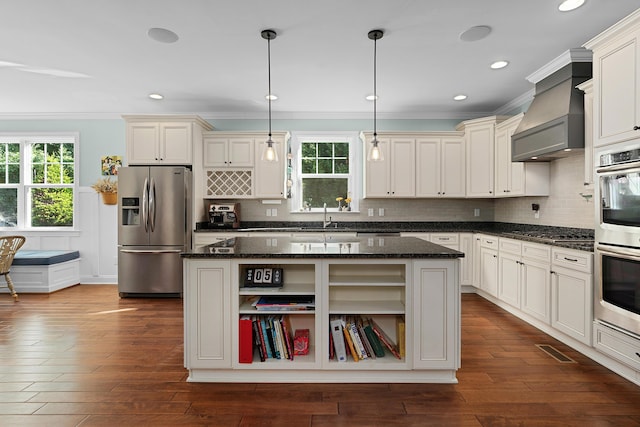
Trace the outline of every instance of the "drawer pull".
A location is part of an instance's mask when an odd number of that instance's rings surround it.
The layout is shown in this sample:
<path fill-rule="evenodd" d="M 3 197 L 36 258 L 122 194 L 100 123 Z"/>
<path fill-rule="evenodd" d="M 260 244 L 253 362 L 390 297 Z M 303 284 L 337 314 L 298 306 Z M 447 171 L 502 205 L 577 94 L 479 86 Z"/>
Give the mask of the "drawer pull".
<path fill-rule="evenodd" d="M 566 260 L 572 262 L 577 262 L 578 260 L 579 259 L 574 259 L 566 257 L 563 258 Z"/>
<path fill-rule="evenodd" d="M 489 244 L 493 244 L 494 242 L 489 240 L 485 241 Z"/>
<path fill-rule="evenodd" d="M 640 357 L 640 353 L 636 352 L 635 354 L 639 357 Z"/>

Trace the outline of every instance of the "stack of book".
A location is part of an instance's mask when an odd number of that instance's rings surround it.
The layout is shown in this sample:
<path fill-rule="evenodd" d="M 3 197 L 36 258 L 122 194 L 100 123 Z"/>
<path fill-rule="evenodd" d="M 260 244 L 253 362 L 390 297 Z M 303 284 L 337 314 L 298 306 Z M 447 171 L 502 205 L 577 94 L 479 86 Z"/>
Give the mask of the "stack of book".
<path fill-rule="evenodd" d="M 259 311 L 288 311 L 311 310 L 315 309 L 315 295 L 263 295 L 251 304 Z"/>
<path fill-rule="evenodd" d="M 340 316 L 330 318 L 330 352 L 329 357 L 340 362 L 347 361 L 349 353 L 355 362 L 362 360 L 373 359 L 385 356 L 385 349 L 398 359 L 404 358 L 404 348 L 400 348 L 384 331 L 374 320 L 370 318 L 364 319 L 359 316 Z M 404 320 L 403 316 L 398 316 L 396 325 L 402 323 L 402 327 L 398 325 L 397 330 L 404 330 Z M 404 338 L 400 341 L 404 344 Z"/>
<path fill-rule="evenodd" d="M 294 356 L 293 337 L 291 326 L 288 316 L 284 315 L 271 315 L 251 316 L 245 315 L 240 318 L 239 331 L 239 363 L 252 363 L 253 361 L 255 352 L 257 351 L 260 361 L 264 362 L 268 359 L 286 359 L 293 360 Z"/>

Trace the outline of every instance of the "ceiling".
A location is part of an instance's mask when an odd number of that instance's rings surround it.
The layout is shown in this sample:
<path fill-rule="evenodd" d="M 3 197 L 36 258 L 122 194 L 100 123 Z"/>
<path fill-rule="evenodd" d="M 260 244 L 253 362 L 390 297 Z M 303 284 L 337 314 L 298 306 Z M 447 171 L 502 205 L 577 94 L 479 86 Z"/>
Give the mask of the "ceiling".
<path fill-rule="evenodd" d="M 366 36 L 371 29 L 384 29 L 384 37 L 377 42 L 377 107 L 380 118 L 464 118 L 491 114 L 533 90 L 526 77 L 571 48 L 576 48 L 638 8 L 638 0 L 590 0 L 573 12 L 558 12 L 559 0 L 324 0 L 312 2 L 301 0 L 187 0 L 16 0 L 3 3 L 0 24 L 0 117 L 27 116 L 105 116 L 109 115 L 195 113 L 207 118 L 264 118 L 268 108 L 267 41 L 260 36 L 261 29 L 274 29 L 279 35 L 271 43 L 272 92 L 280 98 L 272 103 L 274 118 L 344 118 L 369 117 L 374 106 L 364 98 L 373 92 L 373 41 Z M 493 30 L 487 38 L 472 42 L 461 41 L 459 35 L 472 26 L 487 25 Z M 149 28 L 167 28 L 180 36 L 176 43 L 160 43 L 147 36 Z M 488 64 L 499 59 L 509 60 L 509 67 L 492 71 Z M 160 102 L 149 99 L 147 95 L 157 92 L 165 96 Z M 467 94 L 467 101 L 453 101 L 454 94 Z"/>

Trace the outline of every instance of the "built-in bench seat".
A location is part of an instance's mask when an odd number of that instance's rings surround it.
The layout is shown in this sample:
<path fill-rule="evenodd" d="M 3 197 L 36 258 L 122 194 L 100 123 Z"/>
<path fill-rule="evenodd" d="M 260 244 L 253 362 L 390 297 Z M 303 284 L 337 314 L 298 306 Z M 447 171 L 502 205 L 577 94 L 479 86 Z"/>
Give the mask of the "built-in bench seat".
<path fill-rule="evenodd" d="M 79 266 L 80 256 L 79 251 L 53 250 L 19 250 L 15 256 L 10 271 L 11 276 L 17 293 L 49 293 L 75 285 L 80 282 L 80 270 Z M 8 292 L 7 288 L 0 288 L 0 292 Z"/>

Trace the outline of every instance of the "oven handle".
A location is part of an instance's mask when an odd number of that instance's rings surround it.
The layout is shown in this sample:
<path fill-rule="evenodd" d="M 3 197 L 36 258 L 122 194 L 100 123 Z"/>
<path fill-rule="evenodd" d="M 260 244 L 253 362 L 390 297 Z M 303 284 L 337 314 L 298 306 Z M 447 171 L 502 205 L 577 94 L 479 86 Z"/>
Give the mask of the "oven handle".
<path fill-rule="evenodd" d="M 618 257 L 624 257 L 624 258 L 636 261 L 640 261 L 640 251 L 631 249 L 616 247 L 602 244 L 598 244 L 596 248 L 597 251 L 603 254 Z"/>
<path fill-rule="evenodd" d="M 633 162 L 627 163 L 614 165 L 602 167 L 597 169 L 596 172 L 599 173 L 603 173 L 614 172 L 623 170 L 640 169 L 640 161 L 635 161 L 637 162 Z"/>

